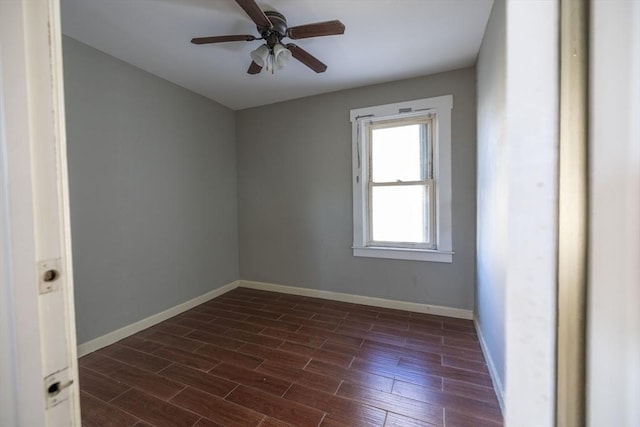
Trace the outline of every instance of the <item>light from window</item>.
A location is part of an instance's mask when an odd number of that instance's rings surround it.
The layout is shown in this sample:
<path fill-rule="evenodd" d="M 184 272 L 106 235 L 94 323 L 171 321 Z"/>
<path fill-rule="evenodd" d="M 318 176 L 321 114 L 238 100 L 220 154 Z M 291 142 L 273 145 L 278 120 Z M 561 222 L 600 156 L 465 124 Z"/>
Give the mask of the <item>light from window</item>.
<path fill-rule="evenodd" d="M 381 243 L 394 242 L 400 242 L 423 243 L 427 241 L 427 222 L 425 218 L 427 212 L 424 206 L 427 202 L 424 188 L 414 186 L 410 187 L 374 187 L 372 191 L 371 204 L 372 204 L 371 215 L 372 241 Z"/>
<path fill-rule="evenodd" d="M 434 205 L 430 199 L 433 193 L 429 189 L 432 184 L 430 169 L 430 118 L 415 118 L 411 119 L 400 119 L 371 124 L 369 142 L 370 163 L 368 184 L 369 188 L 367 204 L 371 215 L 369 234 L 370 238 L 369 245 L 430 247 L 432 243 L 430 221 L 435 213 L 428 209 Z"/>

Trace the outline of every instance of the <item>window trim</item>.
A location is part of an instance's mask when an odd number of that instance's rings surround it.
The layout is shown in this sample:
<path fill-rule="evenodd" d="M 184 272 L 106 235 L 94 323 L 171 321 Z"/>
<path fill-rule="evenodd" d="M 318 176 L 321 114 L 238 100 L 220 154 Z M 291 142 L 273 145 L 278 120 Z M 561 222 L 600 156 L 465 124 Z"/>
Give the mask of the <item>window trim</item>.
<path fill-rule="evenodd" d="M 451 263 L 453 259 L 452 239 L 451 190 L 451 111 L 453 107 L 453 95 L 435 97 L 350 110 L 350 120 L 352 124 L 352 165 L 354 238 L 352 247 L 353 256 Z M 433 177 L 435 196 L 435 249 L 421 249 L 405 247 L 369 246 L 367 240 L 367 231 L 369 227 L 369 212 L 366 199 L 368 192 L 369 155 L 365 137 L 368 123 L 394 119 L 419 117 L 428 114 L 433 115 Z"/>

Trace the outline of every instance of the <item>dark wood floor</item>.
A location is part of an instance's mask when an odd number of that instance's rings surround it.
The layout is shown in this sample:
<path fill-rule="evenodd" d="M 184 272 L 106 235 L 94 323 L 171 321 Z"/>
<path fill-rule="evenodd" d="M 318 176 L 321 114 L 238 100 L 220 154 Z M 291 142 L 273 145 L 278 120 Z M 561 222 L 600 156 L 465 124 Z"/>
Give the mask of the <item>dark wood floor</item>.
<path fill-rule="evenodd" d="M 471 321 L 241 288 L 237 289 L 153 327 L 80 359 L 80 382 L 83 425 L 88 426 L 269 426 L 455 426 L 492 427 L 502 425 L 502 417 Z"/>

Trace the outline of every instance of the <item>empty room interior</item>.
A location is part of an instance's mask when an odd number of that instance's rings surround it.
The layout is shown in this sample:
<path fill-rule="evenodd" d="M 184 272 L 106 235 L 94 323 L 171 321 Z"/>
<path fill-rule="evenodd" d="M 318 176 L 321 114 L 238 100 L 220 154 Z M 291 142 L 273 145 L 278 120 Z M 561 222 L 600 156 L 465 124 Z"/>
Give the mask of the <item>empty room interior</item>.
<path fill-rule="evenodd" d="M 553 2 L 538 2 L 530 16 L 503 0 L 444 1 L 164 0 L 130 2 L 61 0 L 61 15 L 75 310 L 82 423 L 89 426 L 502 426 L 509 410 L 528 400 L 531 425 L 552 425 L 555 401 L 556 187 L 557 12 Z M 537 118 L 533 129 L 511 113 L 521 106 L 515 98 L 526 96 Z M 540 37 L 528 44 L 533 24 Z M 535 147 L 511 143 L 515 139 L 535 143 Z"/>
<path fill-rule="evenodd" d="M 341 2 L 281 1 L 256 4 L 286 14 L 290 25 L 337 19 L 345 26 L 343 34 L 294 41 L 329 66 L 321 73 L 295 56 L 281 69 L 266 62 L 260 74 L 247 73 L 257 41 L 198 45 L 189 42 L 192 37 L 256 32 L 256 25 L 237 1 L 142 2 L 126 5 L 116 2 L 83 2 L 62 1 L 64 74 L 77 332 L 82 415 L 84 425 L 275 425 L 502 426 L 504 360 L 503 289 L 495 264 L 503 235 L 490 238 L 482 231 L 496 228 L 504 211 L 499 201 L 506 172 L 492 165 L 491 156 L 500 156 L 501 80 L 505 65 L 505 2 L 384 2 Z M 385 146 L 384 129 L 419 128 L 418 149 Z M 357 204 L 358 184 L 377 172 L 395 182 L 427 182 L 412 188 L 384 184 L 375 194 L 363 190 L 364 208 Z M 423 194 L 415 200 L 401 194 L 405 189 Z M 360 178 L 362 155 L 371 170 Z M 390 108 L 393 112 L 369 112 L 371 107 Z M 361 119 L 376 113 L 380 121 Z"/>

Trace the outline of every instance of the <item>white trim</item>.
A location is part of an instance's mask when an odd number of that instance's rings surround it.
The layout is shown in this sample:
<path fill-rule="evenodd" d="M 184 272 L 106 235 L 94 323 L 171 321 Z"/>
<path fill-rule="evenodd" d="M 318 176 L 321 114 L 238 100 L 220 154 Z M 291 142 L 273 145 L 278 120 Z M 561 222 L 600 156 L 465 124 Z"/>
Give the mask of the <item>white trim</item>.
<path fill-rule="evenodd" d="M 350 121 L 355 122 L 359 116 L 367 116 L 372 115 L 376 117 L 385 116 L 402 116 L 411 114 L 421 110 L 434 109 L 453 109 L 453 95 L 443 95 L 445 96 L 434 97 L 423 99 L 414 100 L 382 105 L 366 107 L 357 109 L 350 110 Z M 406 113 L 400 113 L 400 109 L 404 111 L 408 109 Z"/>
<path fill-rule="evenodd" d="M 254 281 L 240 280 L 238 287 L 242 287 L 288 294 L 320 298 L 337 301 L 353 303 L 386 308 L 430 314 L 463 319 L 473 320 L 473 311 L 464 309 L 393 300 L 328 291 L 267 283 Z"/>
<path fill-rule="evenodd" d="M 454 252 L 450 252 L 434 250 L 382 247 L 353 247 L 353 255 L 355 256 L 379 258 L 408 260 L 437 262 L 448 263 L 452 263 Z"/>
<path fill-rule="evenodd" d="M 352 123 L 352 175 L 353 197 L 353 256 L 398 259 L 417 261 L 426 261 L 451 263 L 453 258 L 452 237 L 452 211 L 451 136 L 453 95 L 435 97 L 350 110 L 350 119 Z M 367 188 L 367 179 L 368 164 L 366 123 L 386 119 L 404 117 L 414 117 L 426 114 L 434 114 L 433 143 L 433 164 L 435 187 L 435 235 L 436 249 L 419 253 L 412 251 L 404 251 L 399 248 L 393 251 L 383 250 L 367 246 L 369 240 L 367 234 L 368 225 Z"/>
<path fill-rule="evenodd" d="M 474 317 L 473 321 L 479 341 L 489 372 L 492 382 L 494 391 L 504 417 L 505 410 L 504 401 L 504 391 L 503 386 L 492 358 L 476 317 Z"/>
<path fill-rule="evenodd" d="M 559 84 L 560 55 L 559 50 L 559 9 L 557 1 L 506 1 L 506 25 L 499 24 L 506 37 L 504 113 L 495 131 L 500 140 L 500 159 L 504 166 L 496 162 L 498 181 L 507 183 L 500 186 L 498 215 L 501 219 L 501 231 L 495 246 L 498 264 L 490 266 L 504 281 L 504 329 L 495 333 L 504 333 L 504 384 L 506 395 L 504 425 L 509 426 L 555 426 L 556 369 L 558 210 L 558 174 L 559 108 L 560 91 Z"/>
<path fill-rule="evenodd" d="M 77 351 L 79 357 L 86 355 L 107 346 L 168 319 L 230 291 L 238 287 L 240 281 L 234 281 L 219 288 L 215 289 L 195 298 L 131 324 L 79 345 Z"/>

